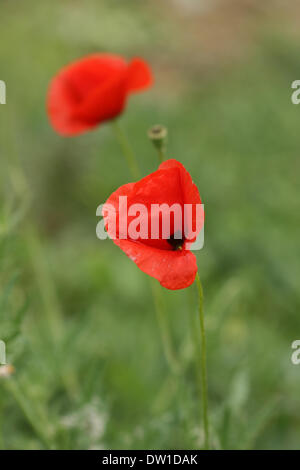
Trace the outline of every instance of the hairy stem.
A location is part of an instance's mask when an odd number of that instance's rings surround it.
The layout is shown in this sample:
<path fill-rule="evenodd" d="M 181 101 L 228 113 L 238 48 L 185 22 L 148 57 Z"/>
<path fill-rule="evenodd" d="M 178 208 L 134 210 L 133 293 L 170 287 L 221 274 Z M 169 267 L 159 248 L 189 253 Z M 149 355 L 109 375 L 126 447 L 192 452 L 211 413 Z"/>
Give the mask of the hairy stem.
<path fill-rule="evenodd" d="M 206 345 L 205 326 L 204 322 L 203 299 L 203 290 L 201 281 L 198 272 L 196 275 L 196 283 L 198 292 L 199 304 L 199 319 L 200 323 L 201 345 L 201 356 L 199 360 L 201 367 L 201 387 L 202 409 L 204 429 L 205 439 L 204 445 L 205 449 L 209 449 L 209 430 L 208 409 L 207 386 L 207 378 L 206 355 Z"/>
<path fill-rule="evenodd" d="M 169 328 L 163 308 L 161 296 L 160 287 L 155 280 L 151 280 L 152 287 L 152 291 L 158 323 L 160 331 L 164 352 L 167 361 L 173 373 L 177 374 L 180 368 L 178 363 L 174 354 L 171 338 L 169 332 Z"/>
<path fill-rule="evenodd" d="M 123 155 L 126 161 L 132 176 L 135 180 L 140 178 L 140 173 L 135 157 L 128 139 L 126 134 L 123 129 L 120 125 L 117 119 L 112 122 L 112 127 L 117 140 L 122 150 Z"/>

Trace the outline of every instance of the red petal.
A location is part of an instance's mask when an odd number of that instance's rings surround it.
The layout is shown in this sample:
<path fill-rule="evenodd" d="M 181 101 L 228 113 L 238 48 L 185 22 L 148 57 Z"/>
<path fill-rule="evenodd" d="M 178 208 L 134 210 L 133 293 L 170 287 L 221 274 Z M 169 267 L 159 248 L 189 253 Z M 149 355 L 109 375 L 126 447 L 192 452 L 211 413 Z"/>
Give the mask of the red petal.
<path fill-rule="evenodd" d="M 149 235 L 148 239 L 143 239 L 142 243 L 166 250 L 171 250 L 172 248 L 166 240 L 161 238 L 157 240 L 151 238 L 150 234 L 151 230 L 151 204 L 166 204 L 170 207 L 174 204 L 183 204 L 182 191 L 180 180 L 180 175 L 178 169 L 174 167 L 166 170 L 158 170 L 135 183 L 122 186 L 118 190 L 113 193 L 107 201 L 108 204 L 113 204 L 117 213 L 119 210 L 119 196 L 127 195 L 127 202 L 128 208 L 132 205 L 137 203 L 142 204 L 147 207 L 149 218 L 148 229 L 149 227 Z M 171 233 L 173 233 L 174 224 L 178 222 L 171 220 Z M 119 236 L 118 217 L 117 219 L 117 237 Z M 128 217 L 128 225 L 133 218 Z M 182 231 L 182 226 L 180 223 L 180 228 Z"/>
<path fill-rule="evenodd" d="M 121 76 L 104 84 L 99 86 L 88 94 L 86 98 L 82 103 L 74 112 L 73 117 L 80 122 L 85 122 L 88 126 L 93 125 L 97 125 L 102 122 L 116 118 L 123 110 L 126 103 L 126 90 L 125 86 L 124 75 Z"/>
<path fill-rule="evenodd" d="M 159 280 L 162 285 L 169 289 L 179 289 L 187 287 L 194 281 L 197 268 L 195 256 L 184 246 L 182 250 L 173 250 L 167 240 L 155 240 L 138 238 L 138 240 L 126 239 L 119 239 L 119 196 L 127 196 L 127 208 L 136 203 L 143 204 L 147 207 L 149 216 L 151 216 L 151 204 L 166 204 L 171 205 L 175 203 L 201 204 L 201 201 L 197 187 L 193 183 L 190 175 L 180 163 L 175 160 L 170 160 L 163 163 L 157 171 L 135 183 L 130 183 L 122 186 L 111 195 L 104 206 L 103 213 L 108 234 L 113 240 L 137 265 L 142 271 Z M 117 230 L 114 234 L 114 221 L 117 225 Z M 131 220 L 128 215 L 128 226 Z"/>
<path fill-rule="evenodd" d="M 153 77 L 150 68 L 146 62 L 140 58 L 135 58 L 129 63 L 128 70 L 128 78 L 127 87 L 128 91 L 133 92 L 137 92 L 145 89 L 149 87 L 153 84 Z"/>
<path fill-rule="evenodd" d="M 192 208 L 192 221 L 190 218 L 185 220 L 185 228 L 180 224 L 181 219 L 171 220 L 171 233 L 175 232 L 179 229 L 183 232 L 185 229 L 185 234 L 188 242 L 193 242 L 203 226 L 204 220 L 204 213 L 201 206 L 200 221 L 196 225 L 196 215 L 200 216 L 196 212 L 196 206 L 202 203 L 198 190 L 191 177 L 182 164 L 175 160 L 168 160 L 161 165 L 157 171 L 149 175 L 137 182 L 127 185 L 121 187 L 111 195 L 107 202 L 115 207 L 117 213 L 119 210 L 119 196 L 127 195 L 127 207 L 137 203 L 142 204 L 147 207 L 149 216 L 148 228 L 149 234 L 148 239 L 140 240 L 145 244 L 158 248 L 168 250 L 173 249 L 167 241 L 160 236 L 160 239 L 156 240 L 150 237 L 152 219 L 151 218 L 151 208 L 152 204 L 166 204 L 170 207 L 174 204 L 179 204 L 182 208 L 182 216 L 184 213 L 184 204 L 190 204 Z M 117 223 L 116 235 L 119 236 L 119 228 Z M 133 218 L 128 217 L 128 225 Z M 191 233 L 197 229 L 196 235 Z"/>
<path fill-rule="evenodd" d="M 194 184 L 190 175 L 183 165 L 175 159 L 170 159 L 163 162 L 159 167 L 159 169 L 168 170 L 177 168 L 179 170 L 180 178 L 180 187 L 181 187 L 183 203 L 186 204 L 192 204 L 194 209 L 196 209 L 196 206 L 202 204 L 199 192 L 197 186 Z M 203 226 L 204 222 L 204 209 L 201 205 L 200 215 L 200 219 L 198 223 L 196 235 L 195 237 L 191 238 L 191 234 L 196 228 L 196 210 L 193 210 L 192 215 L 192 220 L 189 225 L 185 230 L 186 237 L 189 238 L 189 242 L 193 242 L 196 238 Z"/>
<path fill-rule="evenodd" d="M 163 287 L 173 290 L 182 289 L 188 287 L 194 282 L 197 270 L 196 256 L 189 251 L 184 250 L 180 251 L 175 251 L 161 250 L 143 244 L 139 242 L 135 242 L 127 240 L 113 240 L 142 271 L 158 280 Z"/>
<path fill-rule="evenodd" d="M 97 126 L 101 121 L 112 118 L 119 114 L 124 108 L 126 95 L 126 87 L 127 65 L 124 59 L 121 57 L 108 54 L 97 54 L 88 56 L 65 67 L 57 74 L 52 81 L 49 88 L 47 100 L 47 109 L 49 118 L 55 130 L 62 135 L 74 135 Z"/>

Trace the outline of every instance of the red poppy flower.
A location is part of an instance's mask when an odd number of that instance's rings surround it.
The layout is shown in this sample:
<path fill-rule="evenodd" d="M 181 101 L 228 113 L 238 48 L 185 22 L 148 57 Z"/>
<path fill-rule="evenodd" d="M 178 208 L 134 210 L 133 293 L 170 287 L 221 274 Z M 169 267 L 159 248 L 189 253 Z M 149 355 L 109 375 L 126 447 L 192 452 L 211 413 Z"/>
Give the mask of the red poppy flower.
<path fill-rule="evenodd" d="M 152 77 L 150 69 L 146 62 L 139 58 L 134 58 L 128 63 L 120 56 L 108 54 L 93 54 L 85 57 L 61 69 L 50 84 L 47 101 L 47 109 L 49 118 L 55 130 L 60 134 L 67 136 L 76 135 L 93 128 L 103 122 L 117 117 L 124 110 L 128 94 L 141 91 L 152 84 Z"/>
<path fill-rule="evenodd" d="M 158 170 L 135 183 L 130 183 L 122 186 L 111 195 L 103 206 L 102 213 L 106 230 L 110 237 L 142 271 L 155 278 L 166 288 L 174 290 L 187 287 L 193 283 L 197 271 L 196 256 L 189 250 L 190 245 L 196 238 L 203 225 L 204 217 L 199 192 L 191 177 L 182 164 L 175 160 L 168 160 L 161 164 Z M 170 208 L 175 207 L 174 203 L 185 214 L 184 207 L 191 207 L 190 217 L 182 217 L 175 211 L 170 213 Z M 167 238 L 163 237 L 163 216 L 169 217 L 169 234 Z M 124 225 L 124 207 L 121 208 L 126 195 L 126 225 Z M 154 226 L 159 228 L 158 236 L 152 238 L 152 230 Z M 140 218 L 143 208 L 147 208 L 146 217 Z M 201 207 L 200 222 L 195 219 L 200 216 L 195 209 Z M 133 223 L 136 230 L 133 237 L 130 227 Z M 153 207 L 157 208 L 158 204 L 161 210 L 153 211 Z"/>

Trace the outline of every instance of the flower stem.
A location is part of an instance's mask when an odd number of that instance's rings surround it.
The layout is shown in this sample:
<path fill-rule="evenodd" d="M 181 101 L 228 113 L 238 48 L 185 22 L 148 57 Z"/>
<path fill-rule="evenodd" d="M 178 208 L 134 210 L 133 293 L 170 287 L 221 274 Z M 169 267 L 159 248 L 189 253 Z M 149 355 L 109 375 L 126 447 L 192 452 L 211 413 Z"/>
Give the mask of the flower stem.
<path fill-rule="evenodd" d="M 19 210 L 8 225 L 6 235 L 12 230 L 27 216 L 23 225 L 24 238 L 36 280 L 42 303 L 44 316 L 48 324 L 49 335 L 54 349 L 61 343 L 64 332 L 64 319 L 54 284 L 45 255 L 45 250 L 35 225 L 35 220 L 30 211 L 31 205 L 34 195 L 23 169 L 19 156 L 18 150 L 15 145 L 15 139 L 12 131 L 16 126 L 12 120 L 12 116 L 9 116 L 6 131 L 9 162 L 7 162 L 7 172 L 14 192 L 19 198 L 23 202 Z M 71 395 L 71 388 L 67 382 L 69 381 L 59 364 L 59 368 L 63 383 L 68 394 Z"/>
<path fill-rule="evenodd" d="M 205 449 L 209 449 L 209 430 L 208 409 L 207 386 L 207 380 L 206 357 L 206 346 L 205 327 L 204 322 L 203 299 L 203 290 L 201 281 L 198 272 L 196 275 L 196 283 L 198 292 L 199 304 L 199 318 L 200 322 L 201 342 L 201 356 L 199 359 L 201 366 L 201 371 L 202 409 L 204 428 L 205 440 L 204 445 Z"/>
<path fill-rule="evenodd" d="M 164 151 L 161 147 L 159 150 L 158 148 L 158 153 L 159 163 L 161 163 L 165 160 L 166 156 Z"/>
<path fill-rule="evenodd" d="M 140 178 L 140 173 L 135 157 L 128 139 L 125 133 L 120 125 L 118 120 L 114 120 L 112 123 L 112 128 L 122 150 L 123 155 L 126 161 L 132 176 L 135 180 Z"/>
<path fill-rule="evenodd" d="M 157 317 L 158 324 L 160 329 L 161 336 L 164 352 L 166 359 L 172 371 L 175 375 L 179 373 L 180 367 L 173 352 L 172 342 L 169 333 L 169 328 L 162 305 L 160 287 L 155 280 L 151 280 L 153 298 Z"/>
<path fill-rule="evenodd" d="M 48 430 L 44 429 L 46 428 L 45 423 L 41 423 L 41 418 L 36 412 L 33 408 L 33 402 L 26 399 L 24 392 L 19 387 L 17 382 L 13 379 L 9 379 L 6 383 L 6 389 L 13 397 L 18 405 L 24 416 L 35 432 L 36 434 L 47 449 L 53 449 L 53 437 L 50 431 L 50 425 L 48 425 Z"/>
<path fill-rule="evenodd" d="M 4 413 L 3 412 L 3 408 L 4 408 L 2 403 L 0 403 L 0 450 L 4 450 L 5 449 L 3 437 L 3 417 Z"/>

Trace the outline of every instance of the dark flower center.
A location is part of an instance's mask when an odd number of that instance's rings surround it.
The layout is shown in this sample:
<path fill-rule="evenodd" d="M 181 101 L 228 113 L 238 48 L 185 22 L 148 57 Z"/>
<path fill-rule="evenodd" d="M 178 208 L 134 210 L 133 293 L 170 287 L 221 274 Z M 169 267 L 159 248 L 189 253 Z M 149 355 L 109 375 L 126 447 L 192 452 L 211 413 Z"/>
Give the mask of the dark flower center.
<path fill-rule="evenodd" d="M 179 250 L 181 250 L 185 240 L 184 236 L 183 236 L 181 231 L 178 231 L 173 234 L 170 237 L 167 241 L 172 247 L 172 248 L 174 251 Z"/>

